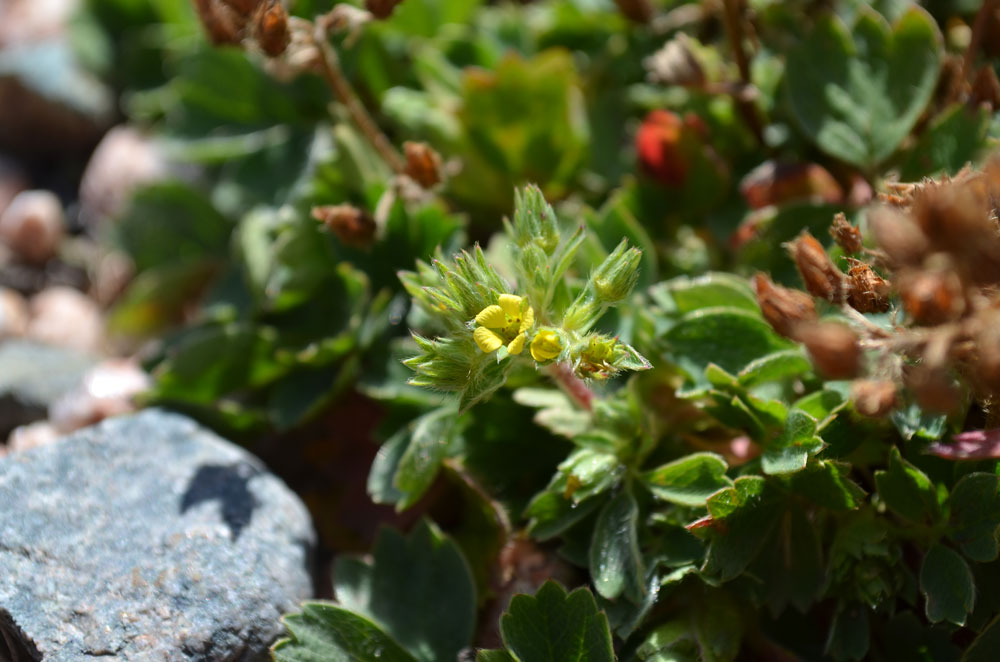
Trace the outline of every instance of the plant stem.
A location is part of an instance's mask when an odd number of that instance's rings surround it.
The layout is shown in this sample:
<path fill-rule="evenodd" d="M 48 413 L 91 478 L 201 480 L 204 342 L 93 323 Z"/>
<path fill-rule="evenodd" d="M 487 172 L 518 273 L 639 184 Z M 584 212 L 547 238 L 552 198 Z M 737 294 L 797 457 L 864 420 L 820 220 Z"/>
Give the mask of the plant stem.
<path fill-rule="evenodd" d="M 564 363 L 555 363 L 549 367 L 548 372 L 567 395 L 582 408 L 587 411 L 592 411 L 595 394 L 584 382 L 575 375 L 568 365 Z"/>
<path fill-rule="evenodd" d="M 742 0 L 724 0 L 723 15 L 726 30 L 739 72 L 742 85 L 744 89 L 753 89 L 751 78 L 748 58 L 743 46 L 744 36 L 741 9 Z M 763 130 L 755 103 L 734 93 L 733 97 L 747 126 L 760 145 L 764 145 Z"/>
<path fill-rule="evenodd" d="M 328 41 L 327 31 L 322 21 L 317 21 L 313 39 L 320 56 L 317 60 L 321 73 L 338 100 L 344 105 L 353 121 L 385 162 L 397 174 L 405 174 L 405 161 L 363 106 L 353 88 L 341 69 L 337 53 Z"/>
<path fill-rule="evenodd" d="M 964 84 L 969 80 L 977 51 L 979 50 L 982 40 L 987 20 L 990 14 L 995 10 L 998 0 L 985 0 L 979 10 L 974 20 L 969 43 L 963 57 L 961 73 L 959 80 L 959 84 Z"/>

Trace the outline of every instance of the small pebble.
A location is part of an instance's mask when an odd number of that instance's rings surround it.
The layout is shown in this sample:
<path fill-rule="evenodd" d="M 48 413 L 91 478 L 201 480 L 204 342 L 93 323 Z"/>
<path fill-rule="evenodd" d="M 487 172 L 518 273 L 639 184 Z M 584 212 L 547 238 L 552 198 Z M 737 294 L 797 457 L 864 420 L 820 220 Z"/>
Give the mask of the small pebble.
<path fill-rule="evenodd" d="M 84 172 L 80 187 L 81 217 L 85 225 L 96 226 L 108 218 L 112 218 L 122 213 L 125 205 L 133 191 L 143 184 L 167 178 L 171 172 L 167 161 L 157 144 L 135 129 L 125 126 L 119 126 L 110 130 L 104 137 L 94 152 Z"/>
<path fill-rule="evenodd" d="M 97 351 L 102 344 L 103 336 L 103 321 L 96 303 L 79 291 L 68 287 L 56 286 L 47 289 L 33 297 L 29 303 L 30 317 L 26 337 L 40 342 L 87 352 Z"/>
<path fill-rule="evenodd" d="M 46 262 L 56 254 L 64 234 L 65 224 L 63 209 L 59 200 L 52 192 L 40 190 L 19 192 L 0 216 L 0 238 L 24 261 L 39 264 Z"/>
<path fill-rule="evenodd" d="M 27 329 L 29 317 L 27 302 L 18 292 L 8 288 L 0 287 L 0 339 L 4 339 L 23 336 Z"/>
<path fill-rule="evenodd" d="M 23 451 L 50 444 L 60 437 L 59 431 L 48 421 L 37 421 L 14 429 L 9 436 L 7 442 L 7 451 L 11 453 Z"/>
<path fill-rule="evenodd" d="M 49 408 L 50 421 L 59 432 L 67 433 L 98 422 L 106 418 L 132 412 L 135 408 L 133 398 L 150 387 L 150 378 L 134 361 L 126 359 L 109 359 L 88 370 L 79 386 L 56 400 Z"/>

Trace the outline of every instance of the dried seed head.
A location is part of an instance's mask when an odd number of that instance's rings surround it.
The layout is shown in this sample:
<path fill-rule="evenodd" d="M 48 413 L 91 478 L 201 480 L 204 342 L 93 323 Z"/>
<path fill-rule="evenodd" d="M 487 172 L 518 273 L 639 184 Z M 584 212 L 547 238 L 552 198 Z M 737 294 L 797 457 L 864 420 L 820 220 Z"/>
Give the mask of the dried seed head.
<path fill-rule="evenodd" d="M 902 273 L 896 280 L 904 308 L 916 324 L 926 326 L 938 325 L 958 318 L 963 312 L 965 306 L 961 282 L 954 270 L 943 269 L 909 270 Z"/>
<path fill-rule="evenodd" d="M 402 2 L 402 0 L 365 0 L 365 9 L 377 18 L 382 19 L 388 18 L 393 12 L 396 6 Z"/>
<path fill-rule="evenodd" d="M 276 57 L 284 53 L 290 42 L 291 36 L 288 24 L 288 13 L 280 2 L 275 1 L 260 14 L 256 28 L 256 38 L 262 50 L 270 57 Z"/>
<path fill-rule="evenodd" d="M 830 234 L 845 253 L 851 254 L 860 252 L 863 248 L 862 237 L 860 230 L 848 222 L 844 213 L 838 212 L 834 217 L 830 230 Z"/>
<path fill-rule="evenodd" d="M 376 225 L 371 216 L 362 210 L 348 204 L 316 206 L 311 211 L 312 217 L 321 222 L 338 237 L 341 242 L 348 246 L 363 247 L 370 245 L 375 233 Z"/>
<path fill-rule="evenodd" d="M 403 146 L 406 159 L 406 166 L 405 171 L 407 175 L 425 189 L 430 189 L 441 181 L 441 165 L 442 161 L 440 155 L 426 143 L 407 141 Z"/>
<path fill-rule="evenodd" d="M 797 337 L 806 347 L 818 372 L 827 379 L 850 379 L 858 376 L 861 360 L 861 351 L 857 334 L 843 324 L 825 322 L 813 324 L 803 324 L 796 331 Z"/>
<path fill-rule="evenodd" d="M 956 411 L 961 403 L 961 393 L 954 381 L 944 368 L 926 366 L 916 366 L 905 375 L 906 386 L 912 391 L 917 404 L 922 408 L 930 412 L 946 414 Z"/>
<path fill-rule="evenodd" d="M 215 45 L 239 45 L 243 39 L 247 18 L 229 7 L 213 0 L 192 0 L 197 14 L 211 42 Z"/>
<path fill-rule="evenodd" d="M 919 227 L 904 213 L 898 209 L 886 206 L 872 208 L 868 213 L 868 221 L 876 242 L 886 253 L 892 262 L 898 265 L 916 264 L 920 262 L 930 249 L 928 240 Z"/>
<path fill-rule="evenodd" d="M 886 312 L 889 308 L 890 284 L 876 273 L 869 265 L 861 261 L 849 258 L 848 278 L 849 282 L 847 300 L 850 306 L 861 313 L 879 313 Z"/>
<path fill-rule="evenodd" d="M 813 163 L 793 163 L 769 160 L 752 169 L 740 182 L 740 192 L 751 208 L 758 209 L 773 205 L 778 205 L 795 200 L 808 200 L 838 203 L 844 199 L 844 189 L 824 167 Z"/>
<path fill-rule="evenodd" d="M 620 12 L 630 20 L 637 23 L 647 23 L 653 18 L 653 7 L 650 0 L 615 0 Z"/>
<path fill-rule="evenodd" d="M 832 262 L 823 247 L 808 231 L 804 231 L 797 239 L 789 243 L 788 248 L 803 280 L 807 291 L 814 296 L 822 298 L 835 303 L 842 303 L 846 297 L 846 280 L 844 275 Z"/>
<path fill-rule="evenodd" d="M 644 60 L 644 66 L 648 72 L 647 77 L 650 82 L 666 85 L 674 85 L 690 87 L 699 87 L 704 85 L 706 81 L 706 75 L 700 63 L 695 54 L 689 37 L 683 33 L 678 33 L 674 38 L 670 40 L 659 50 Z"/>
<path fill-rule="evenodd" d="M 795 338 L 795 332 L 800 325 L 805 322 L 814 322 L 817 318 L 814 301 L 811 297 L 800 291 L 777 286 L 764 273 L 757 273 L 754 278 L 754 284 L 757 300 L 764 317 L 777 333 L 789 338 Z"/>
<path fill-rule="evenodd" d="M 989 245 L 998 243 L 996 232 L 989 220 L 992 209 L 986 179 L 980 176 L 945 185 L 922 188 L 915 194 L 911 208 L 911 215 L 928 239 L 934 250 L 946 250 L 955 254 L 978 253 Z"/>
<path fill-rule="evenodd" d="M 892 381 L 872 380 L 855 380 L 851 386 L 851 399 L 857 412 L 867 417 L 880 418 L 890 413 L 898 405 L 896 386 Z"/>

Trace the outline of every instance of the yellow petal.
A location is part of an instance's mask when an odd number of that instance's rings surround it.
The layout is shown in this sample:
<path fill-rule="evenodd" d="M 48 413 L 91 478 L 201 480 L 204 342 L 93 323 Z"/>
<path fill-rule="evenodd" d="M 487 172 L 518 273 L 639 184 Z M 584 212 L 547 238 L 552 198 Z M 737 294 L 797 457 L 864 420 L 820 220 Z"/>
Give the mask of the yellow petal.
<path fill-rule="evenodd" d="M 503 345 L 503 340 L 497 333 L 483 326 L 475 328 L 474 335 L 474 339 L 479 348 L 485 353 L 490 353 L 495 351 Z"/>
<path fill-rule="evenodd" d="M 516 318 L 520 317 L 520 310 L 522 301 L 522 297 L 510 294 L 501 294 L 499 297 L 499 305 L 506 314 L 512 318 Z"/>
<path fill-rule="evenodd" d="M 558 334 L 550 330 L 541 330 L 532 341 L 530 347 L 530 352 L 533 358 L 538 362 L 542 362 L 554 359 L 561 353 L 561 342 Z"/>
<path fill-rule="evenodd" d="M 534 315 L 533 308 L 529 306 L 526 310 L 524 314 L 523 318 L 519 327 L 519 332 L 523 333 L 524 332 L 531 329 L 534 324 Z"/>
<path fill-rule="evenodd" d="M 522 353 L 526 340 L 526 336 L 524 333 L 520 333 L 514 340 L 509 343 L 507 347 L 508 351 L 511 355 L 516 355 Z"/>
<path fill-rule="evenodd" d="M 482 327 L 486 327 L 494 329 L 501 329 L 507 325 L 507 321 L 504 309 L 497 305 L 490 305 L 483 309 L 475 318 L 476 322 Z"/>

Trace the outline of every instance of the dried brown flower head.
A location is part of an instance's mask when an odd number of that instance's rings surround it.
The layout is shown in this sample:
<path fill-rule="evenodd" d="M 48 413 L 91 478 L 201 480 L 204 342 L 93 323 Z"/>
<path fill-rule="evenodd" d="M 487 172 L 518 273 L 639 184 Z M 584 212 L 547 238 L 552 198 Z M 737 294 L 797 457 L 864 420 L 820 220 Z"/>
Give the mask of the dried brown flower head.
<path fill-rule="evenodd" d="M 789 338 L 796 338 L 795 331 L 803 323 L 816 321 L 817 316 L 813 299 L 801 291 L 786 288 L 776 285 L 763 273 L 757 273 L 754 278 L 754 286 L 758 303 L 764 317 L 777 333 Z"/>
<path fill-rule="evenodd" d="M 269 56 L 276 57 L 282 54 L 287 48 L 291 39 L 288 23 L 288 14 L 281 2 L 273 1 L 271 5 L 260 13 L 256 25 L 256 37 L 261 49 Z"/>
<path fill-rule="evenodd" d="M 954 271 L 943 268 L 929 270 L 910 269 L 900 273 L 897 283 L 904 309 L 911 317 L 916 324 L 923 326 L 934 326 L 957 319 L 962 313 L 965 307 L 961 281 Z"/>
<path fill-rule="evenodd" d="M 402 1 L 403 0 L 365 0 L 365 9 L 377 18 L 382 19 L 388 18 Z"/>
<path fill-rule="evenodd" d="M 848 258 L 850 266 L 848 272 L 849 287 L 847 300 L 849 305 L 856 310 L 863 313 L 880 313 L 888 311 L 891 288 L 889 283 L 881 277 L 867 264 L 858 260 Z"/>
<path fill-rule="evenodd" d="M 905 380 L 907 387 L 911 390 L 918 405 L 929 412 L 946 414 L 956 411 L 961 403 L 961 393 L 953 379 L 944 368 L 921 365 L 913 368 L 906 373 Z"/>
<path fill-rule="evenodd" d="M 441 171 L 442 161 L 440 155 L 426 143 L 407 141 L 403 146 L 406 159 L 405 173 L 425 189 L 430 189 L 441 181 Z"/>
<path fill-rule="evenodd" d="M 701 87 L 707 82 L 705 72 L 695 54 L 689 37 L 683 33 L 678 33 L 674 38 L 670 40 L 659 50 L 644 60 L 644 65 L 647 71 L 647 77 L 650 82 L 665 85 L 674 85 L 690 87 Z"/>
<path fill-rule="evenodd" d="M 834 217 L 830 230 L 830 234 L 845 253 L 849 254 L 860 253 L 863 247 L 861 231 L 849 222 L 843 212 L 839 212 Z"/>
<path fill-rule="evenodd" d="M 195 9 L 210 41 L 215 45 L 239 45 L 244 37 L 244 33 L 248 18 L 230 7 L 215 0 L 192 0 Z"/>
<path fill-rule="evenodd" d="M 819 374 L 828 379 L 851 379 L 858 375 L 861 364 L 861 351 L 858 335 L 845 325 L 833 322 L 811 324 L 803 324 L 796 329 L 797 339 L 805 345 Z"/>
<path fill-rule="evenodd" d="M 348 246 L 363 247 L 370 245 L 375 233 L 376 225 L 371 216 L 362 210 L 349 204 L 316 206 L 311 211 L 312 217 L 321 222 L 338 237 L 341 242 Z"/>
<path fill-rule="evenodd" d="M 896 386 L 892 381 L 863 379 L 854 381 L 851 386 L 851 399 L 857 412 L 867 417 L 880 418 L 890 413 L 898 405 L 897 390 Z"/>
<path fill-rule="evenodd" d="M 798 238 L 788 244 L 788 248 L 803 280 L 807 291 L 814 296 L 825 299 L 834 303 L 842 303 L 846 297 L 846 280 L 844 275 L 833 263 L 827 254 L 824 248 L 808 231 L 804 231 Z"/>
<path fill-rule="evenodd" d="M 872 208 L 868 213 L 868 221 L 877 244 L 883 249 L 891 261 L 896 265 L 918 264 L 930 250 L 930 244 L 921 229 L 901 210 L 886 206 Z"/>

